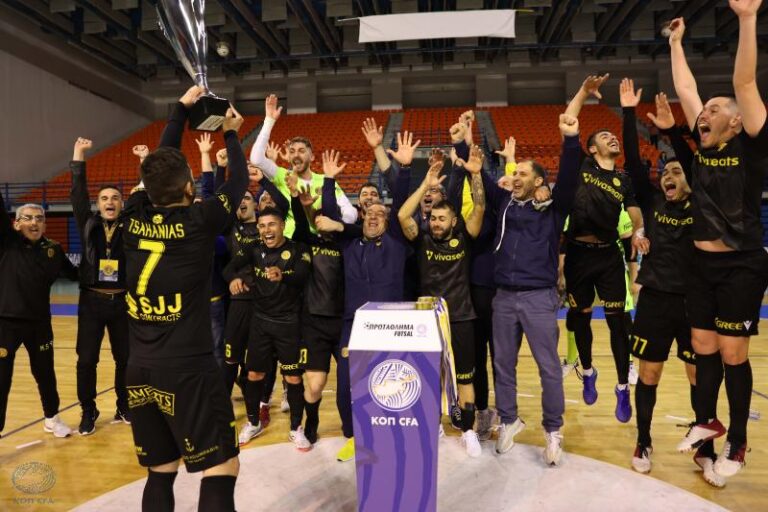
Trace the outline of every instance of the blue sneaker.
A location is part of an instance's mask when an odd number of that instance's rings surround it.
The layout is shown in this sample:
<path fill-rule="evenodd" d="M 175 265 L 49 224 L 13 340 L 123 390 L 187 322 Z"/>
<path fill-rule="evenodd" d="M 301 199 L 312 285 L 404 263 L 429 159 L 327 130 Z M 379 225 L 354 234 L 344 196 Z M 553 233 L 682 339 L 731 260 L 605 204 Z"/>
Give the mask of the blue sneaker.
<path fill-rule="evenodd" d="M 630 398 L 629 386 L 621 391 L 618 386 L 615 388 L 615 392 L 617 399 L 617 403 L 615 413 L 617 420 L 623 423 L 629 422 L 632 416 L 632 408 Z"/>
<path fill-rule="evenodd" d="M 584 374 L 582 378 L 583 380 L 583 397 L 584 401 L 587 405 L 591 405 L 595 403 L 598 397 L 598 393 L 596 389 L 596 382 L 598 375 L 597 369 L 593 367 L 593 372 L 591 376 L 586 375 Z"/>

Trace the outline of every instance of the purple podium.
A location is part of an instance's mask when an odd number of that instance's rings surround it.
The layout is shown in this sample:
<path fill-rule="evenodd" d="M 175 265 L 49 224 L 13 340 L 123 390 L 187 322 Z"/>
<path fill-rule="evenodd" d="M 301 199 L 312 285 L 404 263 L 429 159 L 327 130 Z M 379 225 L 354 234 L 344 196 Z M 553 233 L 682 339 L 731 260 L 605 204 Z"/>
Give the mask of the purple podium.
<path fill-rule="evenodd" d="M 366 512 L 411 511 L 427 512 L 436 510 L 437 466 L 437 450 L 440 414 L 442 337 L 438 307 L 417 310 L 417 303 L 367 303 L 356 312 L 349 347 L 350 372 L 355 440 L 358 510 Z"/>

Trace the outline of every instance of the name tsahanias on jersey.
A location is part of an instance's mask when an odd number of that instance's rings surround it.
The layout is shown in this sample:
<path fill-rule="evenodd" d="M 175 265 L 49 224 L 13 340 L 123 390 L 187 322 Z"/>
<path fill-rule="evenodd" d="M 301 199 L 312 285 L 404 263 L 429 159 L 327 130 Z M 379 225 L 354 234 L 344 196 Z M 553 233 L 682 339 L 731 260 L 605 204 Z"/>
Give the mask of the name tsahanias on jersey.
<path fill-rule="evenodd" d="M 168 224 L 154 224 L 143 222 L 130 218 L 128 228 L 129 233 L 145 238 L 170 240 L 175 239 L 180 239 L 185 237 L 184 225 L 182 223 Z"/>

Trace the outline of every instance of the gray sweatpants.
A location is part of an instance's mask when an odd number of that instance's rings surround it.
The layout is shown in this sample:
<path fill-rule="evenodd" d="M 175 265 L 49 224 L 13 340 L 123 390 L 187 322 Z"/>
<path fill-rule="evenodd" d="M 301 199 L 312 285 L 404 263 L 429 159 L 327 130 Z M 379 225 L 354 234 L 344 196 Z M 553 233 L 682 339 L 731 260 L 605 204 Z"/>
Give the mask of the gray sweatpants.
<path fill-rule="evenodd" d="M 512 423 L 518 418 L 516 369 L 523 333 L 527 337 L 532 354 L 539 369 L 542 388 L 543 427 L 548 432 L 556 431 L 563 425 L 564 401 L 563 382 L 559 356 L 557 351 L 559 332 L 557 321 L 557 313 L 559 306 L 559 298 L 555 287 L 543 289 L 515 292 L 498 289 L 493 302 L 494 361 L 496 406 L 502 422 L 507 424 Z"/>

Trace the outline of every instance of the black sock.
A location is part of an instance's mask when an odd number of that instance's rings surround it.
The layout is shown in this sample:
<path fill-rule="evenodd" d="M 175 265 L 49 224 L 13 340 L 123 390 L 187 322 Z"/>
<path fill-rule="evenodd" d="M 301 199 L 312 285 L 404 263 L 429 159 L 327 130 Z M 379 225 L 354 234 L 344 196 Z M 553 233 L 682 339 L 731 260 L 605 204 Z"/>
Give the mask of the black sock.
<path fill-rule="evenodd" d="M 630 353 L 629 346 L 630 346 L 628 333 L 626 329 L 625 319 L 623 314 L 606 314 L 606 319 L 610 332 L 610 342 L 618 378 L 618 384 L 628 384 L 629 363 Z"/>
<path fill-rule="evenodd" d="M 173 512 L 175 504 L 173 490 L 173 485 L 178 472 L 166 473 L 156 472 L 149 469 L 148 474 L 147 482 L 144 489 L 142 500 L 142 512 Z"/>
<path fill-rule="evenodd" d="M 234 499 L 234 491 L 237 476 L 220 475 L 222 476 L 213 476 L 203 477 L 201 481 L 198 512 L 235 512 Z"/>
<path fill-rule="evenodd" d="M 593 336 L 590 324 L 592 313 L 591 311 L 586 313 L 580 312 L 570 307 L 567 313 L 566 321 L 567 329 L 573 332 L 577 347 L 581 364 L 584 369 L 590 369 L 592 366 L 592 348 Z"/>
<path fill-rule="evenodd" d="M 294 431 L 301 425 L 304 409 L 304 386 L 302 381 L 298 384 L 293 384 L 287 383 L 287 398 L 290 409 L 290 430 Z"/>
<path fill-rule="evenodd" d="M 225 383 L 227 392 L 229 397 L 231 397 L 233 390 L 235 381 L 237 380 L 238 370 L 239 369 L 238 364 L 232 364 L 225 362 L 222 368 L 224 373 Z"/>
<path fill-rule="evenodd" d="M 747 441 L 747 425 L 753 385 L 753 376 L 750 361 L 748 360 L 738 365 L 725 365 L 724 370 L 726 390 L 729 402 L 730 420 L 727 439 L 735 446 L 739 447 Z"/>
<path fill-rule="evenodd" d="M 310 442 L 314 444 L 317 440 L 317 432 L 319 424 L 319 409 L 322 398 L 314 403 L 306 402 L 304 407 L 306 412 L 305 429 L 305 435 Z"/>
<path fill-rule="evenodd" d="M 248 419 L 252 425 L 259 425 L 260 400 L 263 392 L 264 380 L 253 381 L 246 379 L 243 380 L 243 391 Z"/>
<path fill-rule="evenodd" d="M 475 404 L 469 403 L 464 405 L 466 406 L 461 409 L 461 413 L 462 433 L 467 431 L 472 430 L 474 425 L 476 412 Z"/>
<path fill-rule="evenodd" d="M 647 385 L 640 378 L 638 380 L 635 390 L 635 403 L 637 419 L 638 436 L 637 440 L 638 444 L 645 447 L 652 446 L 650 431 L 654 407 L 656 403 L 657 389 L 658 385 Z"/>
<path fill-rule="evenodd" d="M 692 410 L 695 413 L 697 409 L 696 402 L 696 386 L 692 384 L 690 386 L 690 402 Z"/>
<path fill-rule="evenodd" d="M 697 408 L 696 413 L 696 422 L 700 424 L 706 423 L 713 419 L 717 418 L 717 404 L 718 396 L 724 373 L 722 360 L 719 352 L 715 352 L 717 353 L 704 355 L 696 354 L 696 395 L 695 404 Z"/>

